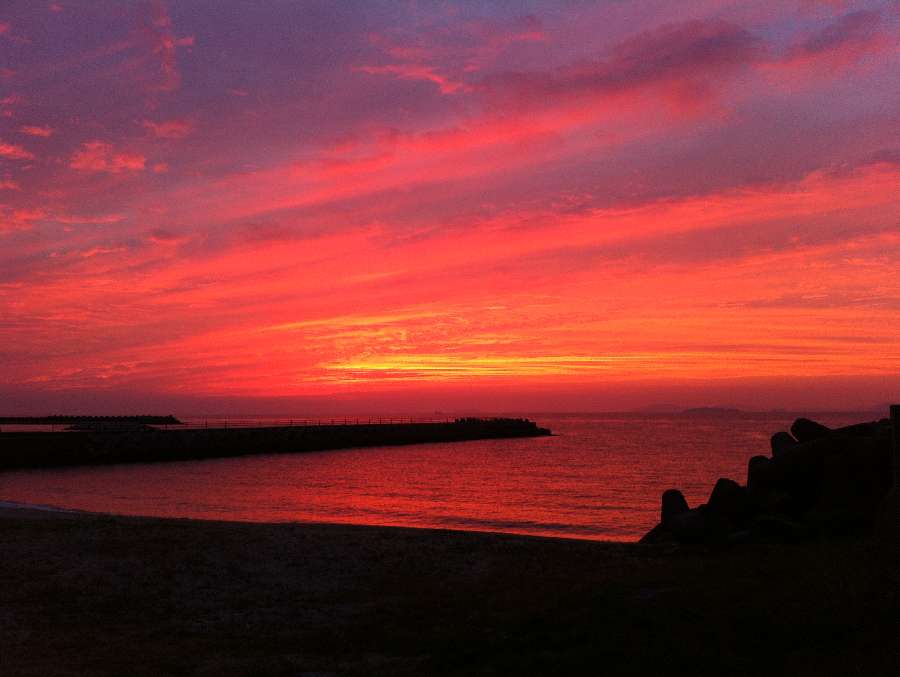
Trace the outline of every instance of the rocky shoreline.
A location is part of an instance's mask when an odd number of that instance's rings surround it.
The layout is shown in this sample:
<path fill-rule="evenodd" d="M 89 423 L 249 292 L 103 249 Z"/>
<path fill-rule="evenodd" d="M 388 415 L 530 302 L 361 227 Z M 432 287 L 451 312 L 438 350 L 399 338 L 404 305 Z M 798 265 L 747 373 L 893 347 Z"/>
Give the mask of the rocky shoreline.
<path fill-rule="evenodd" d="M 892 474 L 892 421 L 885 419 L 832 429 L 806 418 L 798 418 L 788 432 L 776 432 L 771 439 L 771 455 L 750 457 L 745 484 L 724 477 L 717 481 L 706 503 L 691 509 L 680 490 L 670 489 L 662 494 L 661 521 L 641 539 L 642 543 L 704 544 L 754 542 L 759 543 L 787 543 L 858 536 L 872 530 L 894 481 Z"/>

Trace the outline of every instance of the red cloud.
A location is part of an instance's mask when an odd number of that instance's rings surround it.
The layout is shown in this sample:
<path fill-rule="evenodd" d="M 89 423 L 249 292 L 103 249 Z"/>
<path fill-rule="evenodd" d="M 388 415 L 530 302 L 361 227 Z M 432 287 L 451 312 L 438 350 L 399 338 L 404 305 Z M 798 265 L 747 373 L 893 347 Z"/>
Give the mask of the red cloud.
<path fill-rule="evenodd" d="M 0 205 L 0 234 L 23 230 L 29 230 L 33 227 L 33 222 L 46 216 L 46 212 L 41 209 L 10 209 Z"/>
<path fill-rule="evenodd" d="M 359 66 L 358 71 L 370 74 L 384 74 L 395 75 L 402 79 L 431 81 L 437 85 L 442 93 L 449 94 L 468 89 L 465 83 L 453 80 L 437 72 L 433 67 L 413 64 L 392 64 L 381 66 Z"/>
<path fill-rule="evenodd" d="M 83 258 L 91 258 L 100 255 L 110 254 L 122 252 L 128 249 L 124 246 L 111 246 L 107 247 L 103 246 L 95 246 L 83 251 L 79 253 L 79 256 Z"/>
<path fill-rule="evenodd" d="M 12 28 L 12 24 L 8 22 L 0 22 L 0 36 L 1 36 L 13 42 L 21 44 L 31 44 L 31 40 L 27 38 L 18 35 L 14 35 L 11 30 Z"/>
<path fill-rule="evenodd" d="M 32 136 L 43 137 L 49 137 L 55 132 L 54 128 L 47 126 L 26 125 L 20 128 L 21 132 Z"/>
<path fill-rule="evenodd" d="M 190 120 L 176 119 L 157 122 L 146 120 L 142 123 L 144 127 L 148 129 L 158 138 L 173 139 L 177 139 L 185 137 L 193 131 L 193 124 Z"/>
<path fill-rule="evenodd" d="M 20 146 L 0 141 L 0 157 L 15 160 L 27 160 L 34 159 L 34 155 L 30 152 Z"/>
<path fill-rule="evenodd" d="M 123 171 L 139 171 L 144 169 L 146 160 L 143 155 L 123 152 L 116 152 L 110 144 L 100 141 L 92 141 L 83 144 L 83 149 L 75 153 L 70 160 L 69 167 L 78 170 L 115 173 Z"/>
<path fill-rule="evenodd" d="M 157 0 L 150 5 L 150 14 L 145 33 L 149 41 L 151 52 L 158 62 L 162 77 L 162 81 L 154 88 L 160 91 L 169 92 L 177 90 L 181 83 L 181 76 L 177 64 L 177 48 L 181 46 L 191 46 L 195 43 L 193 36 L 177 38 L 173 30 L 173 22 L 164 2 Z"/>
<path fill-rule="evenodd" d="M 540 21 L 534 16 L 528 15 L 506 23 L 490 21 L 471 20 L 449 27 L 443 23 L 419 28 L 412 33 L 401 31 L 370 35 L 370 41 L 399 63 L 358 66 L 357 71 L 372 74 L 392 75 L 400 79 L 429 81 L 435 83 L 443 94 L 451 94 L 472 89 L 463 79 L 469 74 L 479 71 L 514 43 L 540 41 L 545 38 Z"/>
<path fill-rule="evenodd" d="M 53 220 L 57 222 L 70 225 L 85 224 L 106 224 L 117 223 L 123 220 L 122 216 L 118 214 L 99 215 L 91 216 L 71 215 L 61 214 L 53 217 Z"/>

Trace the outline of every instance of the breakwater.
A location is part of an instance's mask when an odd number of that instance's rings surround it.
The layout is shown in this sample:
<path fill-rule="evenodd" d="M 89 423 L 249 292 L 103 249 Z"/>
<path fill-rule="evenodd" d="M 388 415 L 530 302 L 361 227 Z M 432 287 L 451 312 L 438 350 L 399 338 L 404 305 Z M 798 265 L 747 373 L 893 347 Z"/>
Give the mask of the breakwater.
<path fill-rule="evenodd" d="M 536 437 L 550 435 L 550 431 L 527 419 L 496 418 L 492 419 L 466 418 L 451 422 L 309 425 L 238 428 L 160 429 L 144 426 L 137 429 L 103 430 L 83 430 L 60 432 L 0 432 L 0 470 L 80 465 L 174 461 L 273 453 L 294 453 L 360 447 L 387 446 L 502 438 Z"/>
<path fill-rule="evenodd" d="M 107 426 L 142 425 L 170 425 L 182 423 L 172 415 L 161 416 L 155 415 L 121 416 L 85 416 L 63 415 L 50 415 L 52 416 L 28 417 L 6 417 L 0 416 L 0 425 L 6 424 L 17 425 L 67 425 L 80 424 L 95 425 L 102 424 Z"/>

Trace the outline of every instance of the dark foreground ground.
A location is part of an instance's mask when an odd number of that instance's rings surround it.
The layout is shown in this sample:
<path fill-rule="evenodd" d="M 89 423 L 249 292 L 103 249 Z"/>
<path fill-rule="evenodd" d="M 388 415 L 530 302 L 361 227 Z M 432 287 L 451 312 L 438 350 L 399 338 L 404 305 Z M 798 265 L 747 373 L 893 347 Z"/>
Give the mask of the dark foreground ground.
<path fill-rule="evenodd" d="M 880 548 L 867 543 L 793 546 L 738 546 L 714 549 L 610 544 L 473 533 L 325 525 L 266 525 L 67 515 L 0 509 L 0 675 L 26 675 L 480 675 L 551 674 L 898 675 L 898 572 L 885 565 Z"/>

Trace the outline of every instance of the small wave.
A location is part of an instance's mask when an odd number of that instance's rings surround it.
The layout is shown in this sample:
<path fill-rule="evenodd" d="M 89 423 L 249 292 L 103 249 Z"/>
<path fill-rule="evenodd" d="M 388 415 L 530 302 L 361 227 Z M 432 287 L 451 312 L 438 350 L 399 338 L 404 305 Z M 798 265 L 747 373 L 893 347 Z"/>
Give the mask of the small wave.
<path fill-rule="evenodd" d="M 492 531 L 519 531 L 529 533 L 585 534 L 600 535 L 607 533 L 608 529 L 594 528 L 588 525 L 583 525 L 568 523 L 525 520 L 495 519 L 483 519 L 468 517 L 430 517 L 428 521 L 458 528 L 475 529 L 482 529 Z"/>
<path fill-rule="evenodd" d="M 67 513 L 77 513 L 82 511 L 41 504 L 37 504 L 9 501 L 0 501 L 0 508 L 38 510 L 43 511 Z"/>

